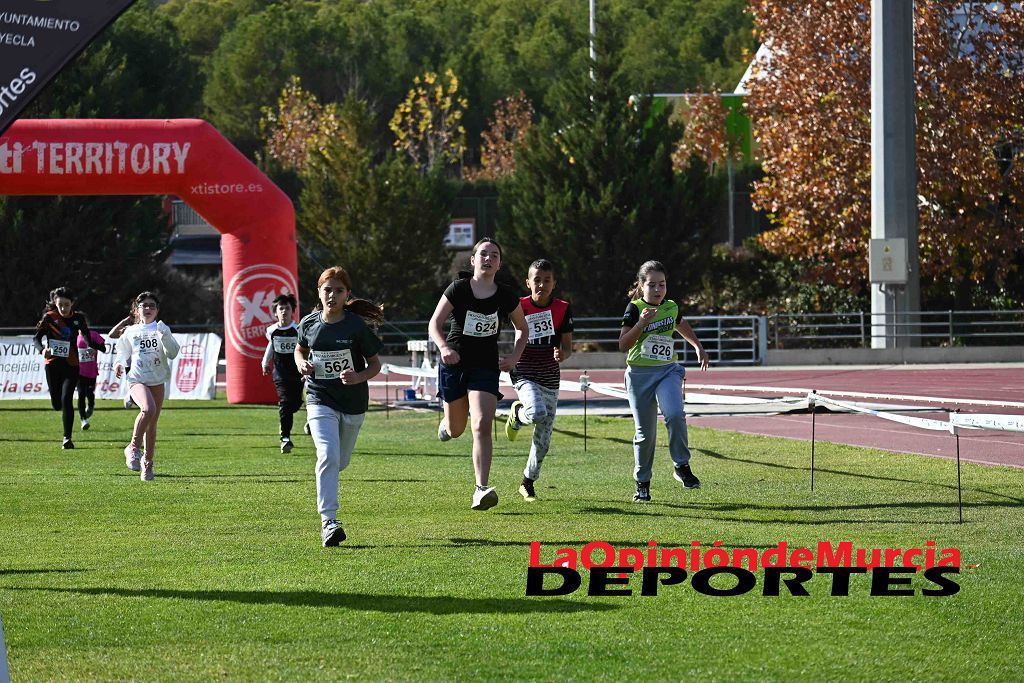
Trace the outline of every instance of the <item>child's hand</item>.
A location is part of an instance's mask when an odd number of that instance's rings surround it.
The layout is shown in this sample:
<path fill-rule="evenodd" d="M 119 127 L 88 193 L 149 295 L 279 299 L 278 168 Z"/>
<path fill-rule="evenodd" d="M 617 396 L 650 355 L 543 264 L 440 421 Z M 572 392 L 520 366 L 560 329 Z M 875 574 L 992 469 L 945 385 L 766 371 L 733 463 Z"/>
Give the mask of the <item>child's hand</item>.
<path fill-rule="evenodd" d="M 510 356 L 503 356 L 499 358 L 499 369 L 506 372 L 512 372 L 515 368 L 517 361 L 514 357 Z"/>
<path fill-rule="evenodd" d="M 43 349 L 43 355 L 45 359 L 49 359 L 53 357 L 52 350 L 48 347 Z"/>
<path fill-rule="evenodd" d="M 360 375 L 356 371 L 352 370 L 346 370 L 341 374 L 340 378 L 343 384 L 348 385 L 357 384 L 362 382 Z"/>
<path fill-rule="evenodd" d="M 709 357 L 705 349 L 702 346 L 698 351 L 698 359 L 701 371 L 707 370 L 709 366 Z"/>
<path fill-rule="evenodd" d="M 559 363 L 563 362 L 562 361 L 562 353 L 560 347 L 555 347 L 553 354 L 554 360 Z"/>
<path fill-rule="evenodd" d="M 458 352 L 445 345 L 441 350 L 441 360 L 447 365 L 457 365 L 460 361 L 460 356 Z"/>
<path fill-rule="evenodd" d="M 117 364 L 115 368 L 115 376 L 118 378 L 122 377 L 123 371 L 124 370 L 122 365 L 121 364 Z"/>
<path fill-rule="evenodd" d="M 640 314 L 640 322 L 645 324 L 651 322 L 657 313 L 657 308 L 645 308 Z"/>
<path fill-rule="evenodd" d="M 299 367 L 300 374 L 308 376 L 313 376 L 315 369 L 314 365 L 311 361 L 307 359 L 302 362 Z"/>

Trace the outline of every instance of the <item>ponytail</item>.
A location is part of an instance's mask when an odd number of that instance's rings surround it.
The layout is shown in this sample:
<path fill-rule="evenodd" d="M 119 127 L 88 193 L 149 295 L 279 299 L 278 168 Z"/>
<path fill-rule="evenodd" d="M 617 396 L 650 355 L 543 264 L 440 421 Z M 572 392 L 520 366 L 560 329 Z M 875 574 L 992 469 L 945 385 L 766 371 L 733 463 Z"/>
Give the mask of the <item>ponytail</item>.
<path fill-rule="evenodd" d="M 385 319 L 382 307 L 366 299 L 350 299 L 344 306 L 344 310 L 352 312 L 370 322 L 375 326 L 382 324 Z"/>

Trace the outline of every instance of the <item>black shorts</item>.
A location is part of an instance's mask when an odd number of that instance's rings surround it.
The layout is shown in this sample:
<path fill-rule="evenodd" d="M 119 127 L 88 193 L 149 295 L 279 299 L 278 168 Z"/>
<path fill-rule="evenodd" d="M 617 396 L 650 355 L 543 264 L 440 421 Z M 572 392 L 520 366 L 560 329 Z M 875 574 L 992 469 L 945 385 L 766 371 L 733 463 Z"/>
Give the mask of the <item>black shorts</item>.
<path fill-rule="evenodd" d="M 500 400 L 502 396 L 498 388 L 500 374 L 498 370 L 494 370 L 482 368 L 468 368 L 464 369 L 458 366 L 451 367 L 441 363 L 438 372 L 438 395 L 446 402 L 452 402 L 460 399 L 467 395 L 468 391 L 481 391 L 493 394 Z"/>
<path fill-rule="evenodd" d="M 97 377 L 82 377 L 80 376 L 78 380 L 78 390 L 80 394 L 89 394 L 94 393 Z"/>

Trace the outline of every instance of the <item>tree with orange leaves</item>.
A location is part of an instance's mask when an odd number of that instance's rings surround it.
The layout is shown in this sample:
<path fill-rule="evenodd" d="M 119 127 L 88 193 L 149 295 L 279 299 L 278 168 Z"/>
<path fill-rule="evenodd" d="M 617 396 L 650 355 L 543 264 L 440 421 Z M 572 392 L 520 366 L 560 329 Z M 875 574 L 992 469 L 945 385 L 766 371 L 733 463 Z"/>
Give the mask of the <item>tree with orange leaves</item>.
<path fill-rule="evenodd" d="M 920 250 L 923 291 L 928 298 L 967 305 L 967 291 L 980 289 L 995 295 L 1017 276 L 1024 259 L 1024 54 L 1024 10 L 1020 3 L 952 3 L 935 0 L 915 2 L 915 62 Z M 770 59 L 758 63 L 747 102 L 767 174 L 752 196 L 757 207 L 768 212 L 778 227 L 759 237 L 771 253 L 801 260 L 809 277 L 860 291 L 867 285 L 867 251 L 870 234 L 870 1 L 846 0 L 809 4 L 777 0 L 752 0 L 750 6 L 760 36 L 770 49 Z"/>

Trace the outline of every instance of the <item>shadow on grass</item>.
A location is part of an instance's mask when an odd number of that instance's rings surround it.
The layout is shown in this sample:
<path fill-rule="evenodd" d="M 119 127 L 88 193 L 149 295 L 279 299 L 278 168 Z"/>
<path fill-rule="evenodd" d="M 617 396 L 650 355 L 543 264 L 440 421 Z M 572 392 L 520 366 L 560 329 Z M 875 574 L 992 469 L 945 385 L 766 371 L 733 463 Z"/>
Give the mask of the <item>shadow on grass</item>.
<path fill-rule="evenodd" d="M 894 477 L 864 474 L 839 470 L 828 469 L 816 466 L 814 471 L 818 474 L 832 474 L 872 480 L 917 484 L 948 489 L 955 491 L 957 486 L 950 484 Z M 695 449 L 695 451 L 713 458 L 726 461 L 746 463 L 756 465 L 787 470 L 807 472 L 809 479 L 810 467 L 786 465 L 782 464 L 728 456 L 703 448 Z M 973 491 L 1011 500 L 1024 505 L 1024 499 L 986 490 L 964 487 L 964 491 Z M 808 460 L 809 458 L 809 445 L 808 447 Z"/>
<path fill-rule="evenodd" d="M 875 504 L 820 506 L 770 506 L 727 504 L 723 505 L 680 505 L 669 503 L 650 502 L 643 505 L 646 513 L 636 509 L 609 507 L 587 507 L 580 511 L 585 514 L 640 516 L 681 517 L 707 521 L 720 521 L 750 524 L 795 525 L 865 524 L 934 524 L 938 525 L 959 524 L 954 516 L 958 505 L 954 502 L 883 503 Z M 859 510 L 881 510 L 886 509 L 902 510 L 925 509 L 949 509 L 950 520 L 906 519 L 883 518 L 879 519 L 826 518 L 819 519 L 739 517 L 735 516 L 721 516 L 715 513 L 751 510 L 809 512 L 829 512 Z M 963 508 L 1004 507 L 1019 507 L 995 502 L 965 503 Z M 678 512 L 658 512 L 659 507 L 694 513 L 685 515 Z"/>
<path fill-rule="evenodd" d="M 441 615 L 460 614 L 563 613 L 608 611 L 618 609 L 612 605 L 583 603 L 565 600 L 543 600 L 484 598 L 466 598 L 455 596 L 407 596 L 336 592 L 306 591 L 242 591 L 98 588 L 36 588 L 24 587 L 13 590 L 30 590 L 85 595 L 209 602 L 230 602 L 242 604 L 275 605 L 294 607 L 323 607 L 387 613 L 425 613 Z"/>
<path fill-rule="evenodd" d="M 633 440 L 616 437 L 599 437 L 589 434 L 585 437 L 589 440 L 600 441 L 606 441 L 633 446 Z M 576 431 L 556 428 L 552 429 L 556 433 L 580 439 L 584 439 L 584 433 Z"/>
<path fill-rule="evenodd" d="M 76 573 L 88 571 L 84 569 L 6 569 L 0 568 L 0 576 L 7 575 L 43 574 L 58 573 Z"/>

